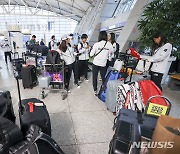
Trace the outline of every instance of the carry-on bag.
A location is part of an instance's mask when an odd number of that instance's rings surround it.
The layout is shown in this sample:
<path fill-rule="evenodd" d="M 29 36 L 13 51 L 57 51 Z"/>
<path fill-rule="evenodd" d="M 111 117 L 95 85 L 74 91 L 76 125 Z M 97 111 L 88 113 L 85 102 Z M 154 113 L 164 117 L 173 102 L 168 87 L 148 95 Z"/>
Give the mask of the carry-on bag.
<path fill-rule="evenodd" d="M 21 100 L 20 89 L 19 85 L 19 81 L 16 77 L 18 90 L 19 98 L 19 115 L 21 128 L 23 133 L 25 134 L 31 124 L 35 124 L 39 126 L 42 130 L 42 131 L 50 136 L 51 136 L 51 124 L 49 114 L 43 101 L 39 100 L 40 99 L 33 98 L 25 99 Z"/>
<path fill-rule="evenodd" d="M 17 73 L 18 75 L 16 76 L 20 79 L 22 79 L 21 72 L 22 66 L 25 62 L 23 58 L 19 58 L 19 55 L 17 51 L 15 54 L 14 52 L 14 58 L 12 60 L 13 68 Z M 17 54 L 17 58 L 16 56 Z"/>
<path fill-rule="evenodd" d="M 109 150 L 109 154 L 115 154 L 128 153 L 139 154 L 139 149 L 135 147 L 132 147 L 132 145 L 135 141 L 136 143 L 140 142 L 141 134 L 140 125 L 142 124 L 143 118 L 142 120 L 142 115 L 141 113 L 137 113 L 131 110 L 122 109 L 122 113 L 121 111 L 117 118 L 115 118 L 114 125 L 115 132 L 113 138 L 110 143 Z M 133 114 L 132 118 L 131 115 L 131 114 Z"/>
<path fill-rule="evenodd" d="M 23 66 L 21 70 L 22 78 L 23 87 L 26 88 L 30 88 L 32 89 L 37 83 L 36 68 L 36 67 L 32 65 L 27 65 L 29 66 Z"/>
<path fill-rule="evenodd" d="M 121 78 L 123 78 L 123 79 L 127 77 L 127 74 L 123 72 L 119 72 L 119 71 L 112 69 L 114 70 L 108 70 L 110 71 L 106 74 L 105 81 L 101 86 L 100 90 L 98 94 L 98 98 L 102 101 L 105 102 L 106 98 L 106 94 L 107 86 L 108 81 L 117 80 Z"/>
<path fill-rule="evenodd" d="M 9 154 L 27 154 L 25 153 L 32 154 L 64 154 L 64 153 L 60 147 L 58 145 L 51 137 L 46 134 L 43 133 L 40 128 L 36 125 L 31 125 L 29 128 L 28 132 L 26 134 L 26 139 L 23 141 L 16 144 L 9 149 Z"/>
<path fill-rule="evenodd" d="M 4 117 L 10 120 L 14 123 L 15 123 L 16 118 L 15 116 L 13 107 L 12 102 L 11 95 L 9 91 L 0 91 L 0 116 Z"/>
<path fill-rule="evenodd" d="M 20 128 L 11 121 L 10 120 L 0 116 L 0 153 L 3 154 L 9 154 L 8 152 L 9 148 L 15 144 L 17 144 L 19 142 L 23 141 L 23 137 L 24 138 Z"/>

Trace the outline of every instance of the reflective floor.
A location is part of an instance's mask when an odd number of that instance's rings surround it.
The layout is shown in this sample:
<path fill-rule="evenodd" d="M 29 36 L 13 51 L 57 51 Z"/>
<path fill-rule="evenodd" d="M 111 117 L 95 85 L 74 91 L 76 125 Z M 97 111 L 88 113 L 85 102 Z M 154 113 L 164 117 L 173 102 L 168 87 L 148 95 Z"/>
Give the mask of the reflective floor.
<path fill-rule="evenodd" d="M 107 154 L 109 147 L 109 143 L 112 138 L 113 134 L 112 127 L 114 118 L 113 114 L 108 111 L 107 110 L 103 102 L 102 102 L 96 97 L 94 95 L 92 87 L 92 81 L 90 76 L 89 82 L 83 81 L 80 89 L 76 89 L 71 82 L 71 92 L 66 100 L 61 100 L 61 94 L 56 92 L 50 92 L 47 97 L 43 100 L 45 103 L 50 114 L 52 129 L 52 136 L 57 142 L 61 147 L 66 154 Z M 0 90 L 8 90 L 11 92 L 14 108 L 17 118 L 17 124 L 19 123 L 18 114 L 18 96 L 16 84 L 16 81 L 13 76 L 12 68 L 11 64 L 6 66 L 3 58 L 3 54 L 0 50 L 0 67 L 3 67 L 0 70 Z M 172 116 L 180 118 L 180 91 L 173 91 L 169 90 L 166 86 L 163 87 L 164 95 L 167 96 L 172 102 L 172 108 L 170 114 Z M 21 91 L 22 99 L 26 98 L 35 97 L 40 99 L 40 89 L 38 86 L 31 89 L 24 89 L 21 83 Z M 91 76 L 91 73 L 88 75 Z"/>

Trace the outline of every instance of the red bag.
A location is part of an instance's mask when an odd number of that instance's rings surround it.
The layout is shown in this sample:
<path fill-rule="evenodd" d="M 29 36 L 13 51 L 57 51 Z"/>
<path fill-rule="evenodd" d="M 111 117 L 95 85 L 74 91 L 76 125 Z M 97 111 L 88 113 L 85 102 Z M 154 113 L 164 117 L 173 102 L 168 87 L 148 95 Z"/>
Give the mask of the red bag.
<path fill-rule="evenodd" d="M 149 80 L 141 80 L 139 81 L 138 81 L 142 95 L 143 101 L 146 106 L 147 104 L 147 102 L 150 97 L 159 95 L 161 96 L 163 95 L 161 90 L 157 87 L 153 81 Z M 165 99 L 161 98 L 155 98 L 151 99 L 151 101 L 152 103 L 161 105 L 169 107 L 169 105 L 166 101 Z"/>
<path fill-rule="evenodd" d="M 133 48 L 130 48 L 130 52 L 131 56 L 138 58 L 138 60 L 142 59 L 140 58 L 140 54 Z"/>

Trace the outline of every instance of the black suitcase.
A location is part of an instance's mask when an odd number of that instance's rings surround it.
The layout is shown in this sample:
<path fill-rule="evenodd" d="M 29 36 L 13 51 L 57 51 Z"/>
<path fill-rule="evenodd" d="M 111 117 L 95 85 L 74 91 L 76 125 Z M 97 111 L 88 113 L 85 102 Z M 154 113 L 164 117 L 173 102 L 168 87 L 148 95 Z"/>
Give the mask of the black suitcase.
<path fill-rule="evenodd" d="M 22 133 L 19 127 L 16 125 L 11 121 L 5 118 L 0 116 L 0 154 L 9 154 L 8 152 L 9 148 L 15 144 L 17 144 L 19 142 L 23 141 L 24 138 Z"/>
<path fill-rule="evenodd" d="M 114 154 L 129 153 L 130 150 L 132 150 L 133 154 L 139 153 L 139 149 L 137 148 L 135 148 L 131 149 L 131 143 L 136 142 L 140 142 L 141 140 L 141 136 L 145 137 L 150 139 L 151 138 L 157 122 L 158 117 L 153 117 L 145 115 L 144 114 L 144 113 L 137 112 L 129 109 L 124 109 L 122 108 L 119 113 L 118 117 L 116 118 L 115 119 L 114 125 L 115 133 L 111 142 L 110 141 L 110 145 L 109 154 Z"/>
<path fill-rule="evenodd" d="M 16 118 L 14 113 L 11 97 L 11 95 L 9 91 L 4 91 L 6 92 L 0 91 L 0 116 L 4 117 L 10 120 L 14 123 L 15 123 Z"/>
<path fill-rule="evenodd" d="M 15 51 L 14 56 L 12 60 L 13 67 L 14 71 L 16 71 L 18 75 L 17 77 L 20 79 L 22 79 L 21 71 L 22 67 L 22 66 L 25 62 L 24 59 L 19 57 L 19 53 L 17 51 L 16 53 Z"/>
<path fill-rule="evenodd" d="M 32 89 L 37 83 L 36 68 L 35 66 L 31 65 L 27 66 L 22 67 L 21 71 L 22 77 L 22 81 L 24 89 L 25 88 L 30 88 Z"/>
<path fill-rule="evenodd" d="M 24 153 L 33 154 L 64 154 L 64 153 L 54 140 L 49 136 L 41 132 L 41 129 L 36 125 L 31 125 L 28 131 L 26 136 L 26 140 L 18 143 L 19 144 L 13 145 L 15 146 L 10 147 L 9 152 L 9 154 L 26 154 Z"/>
<path fill-rule="evenodd" d="M 18 77 L 17 79 L 16 77 L 18 90 L 19 98 L 19 113 L 20 123 L 23 134 L 25 134 L 26 133 L 28 129 L 31 124 L 35 124 L 39 126 L 42 130 L 42 131 L 50 136 L 51 136 L 51 124 L 49 114 L 43 101 L 41 101 L 35 98 L 33 98 L 25 99 L 21 100 L 20 90 Z"/>
<path fill-rule="evenodd" d="M 41 101 L 35 98 L 31 98 L 27 99 L 23 99 L 20 103 L 21 103 L 19 110 L 19 113 L 21 129 L 23 133 L 24 134 L 25 134 L 31 124 L 35 124 L 39 126 L 42 130 L 42 131 L 50 136 L 51 136 L 51 127 L 50 118 L 48 112 L 44 103 L 44 102 Z M 41 105 L 42 103 L 42 106 L 35 106 L 34 104 L 34 111 L 32 112 L 30 112 L 30 106 L 27 104 L 31 102 L 32 103 L 39 103 Z"/>

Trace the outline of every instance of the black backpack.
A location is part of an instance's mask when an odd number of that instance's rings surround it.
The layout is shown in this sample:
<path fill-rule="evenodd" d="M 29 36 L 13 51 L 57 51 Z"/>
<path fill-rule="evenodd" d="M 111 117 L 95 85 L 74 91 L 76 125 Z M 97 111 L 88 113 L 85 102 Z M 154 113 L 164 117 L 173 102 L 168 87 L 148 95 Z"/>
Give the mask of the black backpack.
<path fill-rule="evenodd" d="M 48 44 L 48 47 L 50 51 L 51 49 L 51 40 Z"/>
<path fill-rule="evenodd" d="M 115 54 L 115 58 L 118 58 L 119 54 L 119 47 L 120 47 L 118 43 L 116 41 L 116 49 Z"/>

